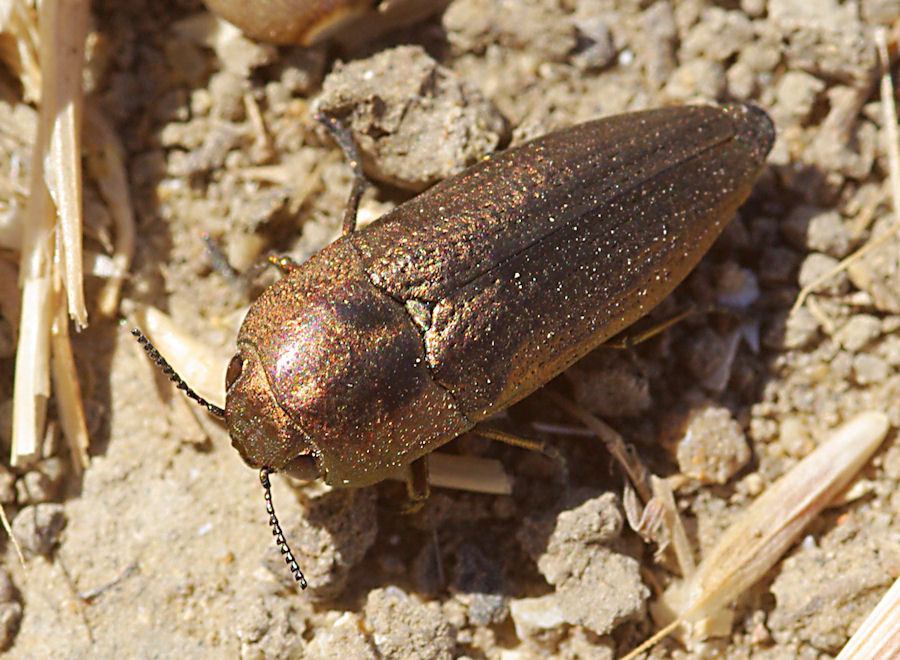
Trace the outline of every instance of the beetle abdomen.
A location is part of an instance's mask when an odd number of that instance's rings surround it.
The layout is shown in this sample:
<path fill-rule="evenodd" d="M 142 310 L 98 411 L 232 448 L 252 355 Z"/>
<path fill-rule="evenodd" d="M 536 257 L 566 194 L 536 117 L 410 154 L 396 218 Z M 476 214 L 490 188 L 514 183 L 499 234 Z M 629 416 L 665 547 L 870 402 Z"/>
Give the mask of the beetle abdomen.
<path fill-rule="evenodd" d="M 491 158 L 411 200 L 350 239 L 362 254 L 362 265 L 375 285 L 396 300 L 418 310 L 429 367 L 436 380 L 451 391 L 466 418 L 475 422 L 525 396 L 648 311 L 668 294 L 693 268 L 746 197 L 775 138 L 771 122 L 762 111 L 743 105 L 673 108 L 612 117 L 557 132 Z"/>

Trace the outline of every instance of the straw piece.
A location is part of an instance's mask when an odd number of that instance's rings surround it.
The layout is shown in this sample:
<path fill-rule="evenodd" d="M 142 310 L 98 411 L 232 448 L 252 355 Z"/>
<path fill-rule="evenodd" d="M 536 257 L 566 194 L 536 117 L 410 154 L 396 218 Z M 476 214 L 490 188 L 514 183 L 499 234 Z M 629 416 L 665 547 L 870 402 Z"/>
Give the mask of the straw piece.
<path fill-rule="evenodd" d="M 11 465 L 20 466 L 38 457 L 50 390 L 50 332 L 55 313 L 54 245 L 57 251 L 56 258 L 62 266 L 70 313 L 79 325 L 86 323 L 81 277 L 81 195 L 79 131 L 83 51 L 87 22 L 88 3 L 84 0 L 66 1 L 46 0 L 39 5 L 39 36 L 24 27 L 19 40 L 40 45 L 41 99 L 22 243 L 20 274 L 22 301 L 15 373 Z M 29 14 L 16 9 L 13 13 L 24 20 Z M 63 222 L 56 227 L 57 210 Z"/>
<path fill-rule="evenodd" d="M 512 479 L 506 472 L 501 462 L 494 459 L 472 456 L 457 455 L 438 452 L 428 453 L 428 482 L 431 486 L 473 492 L 500 495 L 509 495 L 512 491 Z M 406 481 L 408 477 L 408 468 L 402 468 L 388 478 L 399 481 Z"/>
<path fill-rule="evenodd" d="M 837 660 L 868 660 L 874 658 L 900 658 L 900 580 L 897 580 L 837 656 Z"/>
<path fill-rule="evenodd" d="M 881 444 L 889 428 L 888 417 L 880 411 L 862 412 L 837 429 L 832 436 L 758 497 L 729 529 L 725 531 L 717 544 L 703 560 L 687 586 L 683 618 L 696 621 L 732 601 L 767 572 L 798 537 L 806 525 L 845 487 Z"/>
<path fill-rule="evenodd" d="M 463 456 L 434 452 L 428 455 L 429 483 L 433 486 L 475 492 L 502 495 L 512 494 L 512 480 L 500 462 L 494 459 L 472 456 Z"/>
<path fill-rule="evenodd" d="M 113 269 L 99 295 L 98 307 L 101 314 L 108 317 L 117 313 L 121 285 L 129 269 L 135 246 L 136 233 L 133 206 L 130 197 L 126 173 L 124 149 L 114 129 L 94 105 L 88 104 L 85 116 L 86 163 L 93 179 L 97 182 L 100 192 L 110 210 L 116 228 L 114 250 L 112 257 Z"/>
<path fill-rule="evenodd" d="M 11 453 L 10 462 L 15 467 L 26 464 L 37 457 L 45 421 L 47 401 L 50 395 L 50 329 L 53 316 L 51 305 L 53 288 L 51 278 L 52 254 L 52 234 L 55 217 L 55 212 L 43 181 L 43 153 L 51 128 L 47 113 L 40 112 L 38 122 L 38 133 L 33 152 L 31 176 L 23 229 L 19 277 L 21 293 L 21 307 L 14 382 Z M 15 3 L 12 13 L 21 23 L 11 22 L 21 28 L 13 33 L 21 36 L 17 41 L 29 39 L 32 46 L 38 43 L 36 30 L 30 29 L 27 12 L 21 11 L 20 3 Z"/>
<path fill-rule="evenodd" d="M 72 463 L 76 473 L 80 474 L 89 464 L 88 449 L 89 441 L 79 382 L 68 331 L 68 320 L 63 306 L 58 304 L 52 328 L 51 337 L 52 359 L 51 363 L 53 383 L 57 410 L 64 435 L 69 445 L 72 456 Z"/>
<path fill-rule="evenodd" d="M 50 329 L 53 316 L 51 304 L 53 298 L 50 274 L 33 273 L 28 275 L 22 286 L 22 298 L 13 395 L 12 437 L 10 462 L 13 467 L 25 465 L 37 458 L 46 417 L 46 408 L 50 393 Z M 28 273 L 29 267 L 39 268 L 34 261 L 23 262 L 21 273 Z M 42 245 L 37 245 L 31 252 L 32 256 L 43 254 Z M 26 225 L 26 236 L 31 233 Z M 40 230 L 35 222 L 35 229 Z M 43 196 L 38 192 L 37 197 Z"/>
<path fill-rule="evenodd" d="M 633 658 L 685 623 L 701 624 L 703 619 L 714 618 L 721 609 L 761 578 L 796 540 L 809 522 L 843 490 L 881 444 L 889 428 L 887 415 L 878 411 L 861 412 L 834 431 L 828 439 L 758 497 L 722 535 L 714 548 L 703 559 L 691 579 L 673 589 L 671 599 L 666 605 L 677 608 L 677 618 L 624 658 Z"/>
<path fill-rule="evenodd" d="M 663 503 L 666 514 L 666 523 L 671 535 L 671 543 L 680 569 L 684 578 L 690 578 L 694 573 L 696 569 L 694 558 L 682 520 L 679 514 L 672 489 L 667 481 L 651 474 L 650 481 L 655 499 Z"/>
<path fill-rule="evenodd" d="M 40 144 L 46 186 L 55 204 L 59 220 L 57 231 L 57 256 L 61 264 L 61 274 L 68 305 L 68 312 L 79 328 L 87 326 L 87 314 L 83 291 L 82 250 L 82 224 L 81 140 L 80 135 L 83 100 L 82 73 L 89 4 L 86 0 L 45 0 L 40 3 L 41 63 L 44 79 L 40 112 L 43 118 L 52 122 L 47 142 Z"/>

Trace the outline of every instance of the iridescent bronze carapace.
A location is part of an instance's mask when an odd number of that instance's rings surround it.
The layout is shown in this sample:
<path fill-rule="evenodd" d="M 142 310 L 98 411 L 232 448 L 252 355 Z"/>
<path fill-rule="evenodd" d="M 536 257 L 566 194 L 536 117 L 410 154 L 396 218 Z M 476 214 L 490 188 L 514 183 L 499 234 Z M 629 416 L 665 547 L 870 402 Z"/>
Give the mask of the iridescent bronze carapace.
<path fill-rule="evenodd" d="M 670 108 L 610 117 L 556 132 L 492 157 L 426 191 L 360 231 L 341 238 L 267 290 L 251 307 L 238 337 L 238 353 L 229 369 L 226 418 L 234 445 L 249 464 L 322 477 L 334 486 L 359 486 L 378 482 L 530 393 L 653 308 L 679 284 L 703 256 L 750 192 L 775 138 L 771 120 L 763 111 L 746 104 Z"/>

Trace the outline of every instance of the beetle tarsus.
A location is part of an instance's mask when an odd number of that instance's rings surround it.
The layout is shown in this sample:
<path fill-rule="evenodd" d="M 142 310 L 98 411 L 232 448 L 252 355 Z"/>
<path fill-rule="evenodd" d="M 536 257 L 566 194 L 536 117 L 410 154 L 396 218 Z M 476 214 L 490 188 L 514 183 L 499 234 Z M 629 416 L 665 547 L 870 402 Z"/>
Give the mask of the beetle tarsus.
<path fill-rule="evenodd" d="M 286 540 L 274 510 L 274 506 L 272 502 L 271 487 L 269 476 L 271 471 L 270 468 L 264 467 L 260 469 L 259 476 L 260 481 L 264 489 L 264 496 L 266 503 L 266 510 L 269 515 L 269 522 L 277 545 L 296 581 L 302 589 L 306 589 L 308 584 L 294 557 Z"/>
<path fill-rule="evenodd" d="M 205 249 L 210 262 L 213 267 L 230 285 L 236 288 L 244 285 L 241 274 L 237 272 L 231 264 L 218 243 L 206 232 L 202 232 L 201 237 L 204 243 Z"/>
<path fill-rule="evenodd" d="M 285 255 L 273 255 L 268 256 L 268 261 L 273 265 L 277 267 L 283 275 L 288 275 L 300 268 L 300 264 L 297 261 L 290 257 Z"/>

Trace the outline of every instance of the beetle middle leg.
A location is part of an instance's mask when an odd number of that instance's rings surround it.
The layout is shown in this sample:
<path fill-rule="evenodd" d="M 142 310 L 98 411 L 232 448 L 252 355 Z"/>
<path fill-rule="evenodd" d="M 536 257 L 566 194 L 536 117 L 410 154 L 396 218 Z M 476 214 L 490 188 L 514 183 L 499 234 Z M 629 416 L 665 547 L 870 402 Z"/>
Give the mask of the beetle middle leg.
<path fill-rule="evenodd" d="M 483 437 L 517 447 L 538 452 L 550 459 L 560 467 L 563 481 L 568 481 L 568 466 L 565 457 L 553 446 L 545 442 L 526 438 L 505 432 L 485 425 L 478 424 L 472 431 Z"/>
<path fill-rule="evenodd" d="M 412 514 L 421 509 L 430 494 L 430 486 L 428 480 L 429 473 L 428 464 L 428 456 L 426 455 L 415 460 L 409 465 L 406 482 L 407 493 L 409 500 L 403 511 L 408 514 Z"/>

